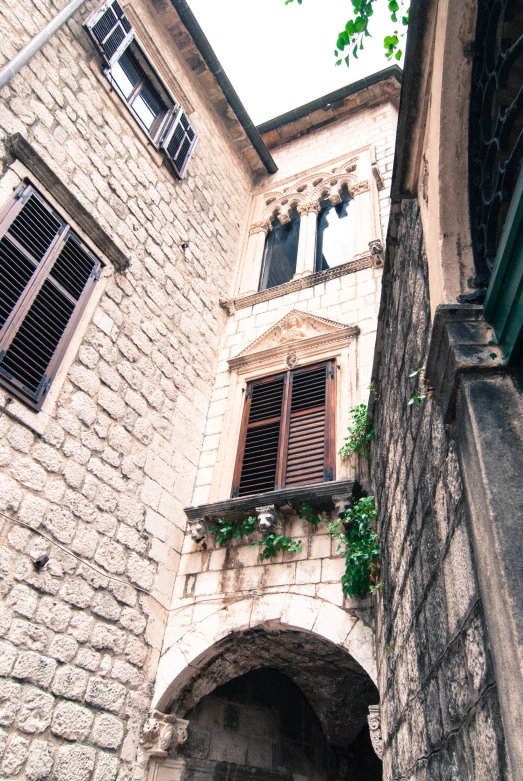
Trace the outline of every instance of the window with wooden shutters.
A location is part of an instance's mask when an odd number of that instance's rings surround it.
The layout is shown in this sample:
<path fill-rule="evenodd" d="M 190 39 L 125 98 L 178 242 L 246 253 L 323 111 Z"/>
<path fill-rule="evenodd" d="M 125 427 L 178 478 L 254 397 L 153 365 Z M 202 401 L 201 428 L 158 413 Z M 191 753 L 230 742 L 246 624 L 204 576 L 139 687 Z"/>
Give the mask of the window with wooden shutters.
<path fill-rule="evenodd" d="M 335 361 L 327 361 L 250 382 L 246 390 L 240 438 L 233 482 L 232 496 L 243 496 L 267 492 L 293 486 L 305 485 L 334 480 L 335 450 Z"/>
<path fill-rule="evenodd" d="M 86 26 L 104 58 L 107 65 L 104 72 L 113 87 L 157 149 L 161 150 L 171 162 L 175 172 L 182 179 L 198 139 L 184 110 L 174 102 L 145 55 L 136 39 L 134 30 L 117 0 L 111 0 L 102 5 L 86 22 Z"/>
<path fill-rule="evenodd" d="M 45 398 L 74 328 L 101 272 L 102 265 L 70 227 L 30 185 L 22 184 L 0 214 L 0 384 L 38 409 Z"/>

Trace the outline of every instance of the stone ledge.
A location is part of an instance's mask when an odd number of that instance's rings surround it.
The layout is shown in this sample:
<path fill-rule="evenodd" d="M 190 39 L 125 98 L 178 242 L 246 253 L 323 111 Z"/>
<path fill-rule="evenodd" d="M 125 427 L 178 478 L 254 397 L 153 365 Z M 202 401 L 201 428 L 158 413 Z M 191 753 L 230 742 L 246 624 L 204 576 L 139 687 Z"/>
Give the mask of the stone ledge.
<path fill-rule="evenodd" d="M 94 218 L 40 156 L 28 141 L 18 132 L 9 137 L 9 148 L 12 155 L 23 163 L 34 176 L 48 191 L 69 216 L 73 219 L 93 242 L 115 266 L 118 271 L 124 271 L 129 265 L 129 260 Z"/>
<path fill-rule="evenodd" d="M 189 521 L 204 517 L 210 518 L 239 516 L 254 512 L 257 506 L 275 505 L 277 509 L 291 511 L 304 503 L 308 503 L 315 509 L 322 510 L 333 509 L 335 505 L 333 497 L 342 494 L 360 496 L 360 487 L 356 480 L 337 481 L 283 489 L 282 490 L 224 500 L 219 502 L 185 508 L 185 512 Z"/>
<path fill-rule="evenodd" d="M 464 373 L 493 371 L 498 372 L 507 365 L 492 327 L 483 319 L 483 307 L 476 305 L 441 305 L 436 308 L 426 368 L 426 381 L 428 386 L 433 389 L 438 402 L 442 405 L 445 421 L 449 422 L 454 418 L 456 401 L 460 377 Z"/>

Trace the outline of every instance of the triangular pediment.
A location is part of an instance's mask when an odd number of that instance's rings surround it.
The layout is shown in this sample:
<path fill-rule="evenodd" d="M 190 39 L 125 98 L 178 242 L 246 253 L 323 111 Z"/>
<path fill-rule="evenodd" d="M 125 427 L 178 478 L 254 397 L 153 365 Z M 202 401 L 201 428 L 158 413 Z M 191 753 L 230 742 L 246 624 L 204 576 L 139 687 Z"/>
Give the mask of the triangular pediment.
<path fill-rule="evenodd" d="M 236 358 L 242 358 L 246 356 L 285 345 L 290 345 L 304 340 L 335 333 L 347 329 L 346 325 L 311 314 L 297 310 L 292 310 L 242 351 Z"/>

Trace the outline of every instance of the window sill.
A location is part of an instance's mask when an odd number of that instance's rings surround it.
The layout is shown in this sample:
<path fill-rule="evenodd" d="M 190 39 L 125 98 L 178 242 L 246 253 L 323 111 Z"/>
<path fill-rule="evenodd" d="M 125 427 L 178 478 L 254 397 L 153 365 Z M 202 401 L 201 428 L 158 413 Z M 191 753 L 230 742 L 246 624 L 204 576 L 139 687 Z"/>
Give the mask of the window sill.
<path fill-rule="evenodd" d="M 270 492 L 225 500 L 214 503 L 185 508 L 186 517 L 191 521 L 202 518 L 230 518 L 248 513 L 254 513 L 256 507 L 275 505 L 278 510 L 290 512 L 295 511 L 305 503 L 318 510 L 329 510 L 335 507 L 334 497 L 342 495 L 351 496 L 359 493 L 359 485 L 356 480 L 351 479 L 289 488 Z"/>

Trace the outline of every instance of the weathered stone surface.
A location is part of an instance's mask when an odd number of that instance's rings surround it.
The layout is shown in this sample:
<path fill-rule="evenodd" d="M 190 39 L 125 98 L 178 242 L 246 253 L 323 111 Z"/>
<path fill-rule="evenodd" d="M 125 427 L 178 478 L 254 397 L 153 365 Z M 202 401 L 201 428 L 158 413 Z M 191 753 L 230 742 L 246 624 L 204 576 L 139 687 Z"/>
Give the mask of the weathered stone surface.
<path fill-rule="evenodd" d="M 125 687 L 117 683 L 95 678 L 90 678 L 85 698 L 86 702 L 102 709 L 117 713 L 121 711 L 126 693 Z"/>
<path fill-rule="evenodd" d="M 35 652 L 29 651 L 23 653 L 18 657 L 13 670 L 13 677 L 18 679 L 27 680 L 44 688 L 48 688 L 56 671 L 57 663 L 55 660 L 41 655 Z"/>
<path fill-rule="evenodd" d="M 49 726 L 53 709 L 55 702 L 52 696 L 36 689 L 29 688 L 25 690 L 23 699 L 17 719 L 17 726 L 22 732 L 31 734 L 44 732 Z"/>
<path fill-rule="evenodd" d="M 102 748 L 113 749 L 118 749 L 123 741 L 124 729 L 122 722 L 120 720 L 108 715 L 101 715 L 97 717 L 93 726 L 91 738 L 94 743 Z"/>
<path fill-rule="evenodd" d="M 89 733 L 94 717 L 93 713 L 86 708 L 74 704 L 70 702 L 58 702 L 54 711 L 51 726 L 51 730 L 53 734 L 70 740 L 82 741 L 86 739 Z"/>
<path fill-rule="evenodd" d="M 9 739 L 1 767 L 1 771 L 7 777 L 16 775 L 22 768 L 28 756 L 29 741 L 21 736 L 15 734 Z"/>
<path fill-rule="evenodd" d="M 95 750 L 87 746 L 74 745 L 72 746 L 63 746 L 58 752 L 58 758 L 55 766 L 54 775 L 57 781 L 85 781 L 89 781 L 92 772 L 94 768 L 96 754 Z"/>
<path fill-rule="evenodd" d="M 17 715 L 20 705 L 22 693 L 22 685 L 5 680 L 0 680 L 0 724 L 7 727 L 13 723 Z"/>
<path fill-rule="evenodd" d="M 85 693 L 88 683 L 89 677 L 87 672 L 70 665 L 64 665 L 57 670 L 53 683 L 52 690 L 54 694 L 74 700 L 81 700 Z"/>
<path fill-rule="evenodd" d="M 53 746 L 44 740 L 33 740 L 30 745 L 28 758 L 25 768 L 25 772 L 29 781 L 44 781 L 49 778 L 52 770 L 53 762 Z"/>

